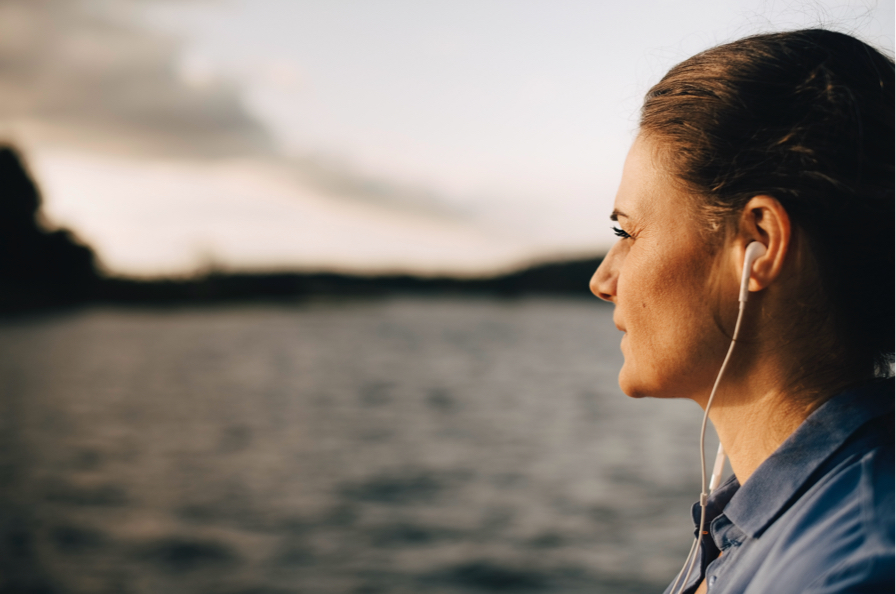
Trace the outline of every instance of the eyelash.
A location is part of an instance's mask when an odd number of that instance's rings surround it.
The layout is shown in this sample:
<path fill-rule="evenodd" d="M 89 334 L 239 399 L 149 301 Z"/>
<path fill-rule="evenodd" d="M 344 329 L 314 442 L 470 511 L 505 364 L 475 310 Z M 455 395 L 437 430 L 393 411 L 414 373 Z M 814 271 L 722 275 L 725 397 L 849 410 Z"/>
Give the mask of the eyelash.
<path fill-rule="evenodd" d="M 622 238 L 629 238 L 632 236 L 625 231 L 615 226 L 612 228 L 616 236 Z"/>

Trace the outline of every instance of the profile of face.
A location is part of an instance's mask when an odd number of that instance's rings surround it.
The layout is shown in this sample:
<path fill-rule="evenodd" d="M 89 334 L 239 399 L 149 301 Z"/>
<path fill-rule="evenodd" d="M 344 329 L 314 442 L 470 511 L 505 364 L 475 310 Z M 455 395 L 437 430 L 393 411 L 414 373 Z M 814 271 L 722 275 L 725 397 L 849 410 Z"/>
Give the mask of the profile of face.
<path fill-rule="evenodd" d="M 730 340 L 719 328 L 715 318 L 719 298 L 729 297 L 735 305 L 738 295 L 717 285 L 720 275 L 713 273 L 720 250 L 711 250 L 699 230 L 688 195 L 670 182 L 670 175 L 656 163 L 653 140 L 642 136 L 636 140 L 627 157 L 620 186 L 615 200 L 613 217 L 619 238 L 592 277 L 590 287 L 595 295 L 615 305 L 614 323 L 624 334 L 621 347 L 625 360 L 619 376 L 620 387 L 629 397 L 679 397 L 699 399 L 707 395 Z"/>

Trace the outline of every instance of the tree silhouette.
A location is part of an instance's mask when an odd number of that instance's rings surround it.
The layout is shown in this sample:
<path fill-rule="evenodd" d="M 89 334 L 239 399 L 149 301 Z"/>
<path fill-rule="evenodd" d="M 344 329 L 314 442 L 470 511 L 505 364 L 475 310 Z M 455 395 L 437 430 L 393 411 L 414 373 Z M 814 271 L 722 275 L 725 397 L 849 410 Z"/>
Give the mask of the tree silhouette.
<path fill-rule="evenodd" d="M 70 231 L 63 229 L 51 231 L 41 226 L 38 216 L 41 201 L 38 189 L 26 170 L 17 151 L 9 146 L 0 146 L 0 310 L 11 311 L 69 304 L 89 299 L 97 285 L 98 275 L 93 251 L 78 241 Z"/>

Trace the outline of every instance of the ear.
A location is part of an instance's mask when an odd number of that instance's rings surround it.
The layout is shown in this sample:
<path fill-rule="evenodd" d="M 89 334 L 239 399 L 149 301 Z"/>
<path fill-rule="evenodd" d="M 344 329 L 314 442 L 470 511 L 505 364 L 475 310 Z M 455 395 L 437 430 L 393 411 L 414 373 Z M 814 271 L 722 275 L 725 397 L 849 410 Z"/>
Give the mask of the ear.
<path fill-rule="evenodd" d="M 753 292 L 765 289 L 780 276 L 784 267 L 785 258 L 790 247 L 792 227 L 789 215 L 777 199 L 766 195 L 759 195 L 750 199 L 742 210 L 738 237 L 743 243 L 738 242 L 740 262 L 743 263 L 746 247 L 752 241 L 761 242 L 766 248 L 766 253 L 754 262 L 749 283 L 749 291 Z"/>

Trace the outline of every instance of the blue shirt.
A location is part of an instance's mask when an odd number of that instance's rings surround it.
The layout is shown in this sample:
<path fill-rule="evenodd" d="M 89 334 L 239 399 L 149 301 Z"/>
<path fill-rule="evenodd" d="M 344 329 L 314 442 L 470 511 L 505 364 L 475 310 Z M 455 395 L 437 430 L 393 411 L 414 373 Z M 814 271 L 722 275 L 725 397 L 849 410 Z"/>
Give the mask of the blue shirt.
<path fill-rule="evenodd" d="M 691 593 L 705 577 L 709 594 L 894 593 L 894 383 L 892 379 L 877 381 L 835 396 L 812 413 L 800 426 L 751 476 L 742 488 L 734 475 L 708 498 L 706 522 L 708 527 L 701 540 L 699 557 L 684 592 Z M 700 509 L 697 503 L 693 509 L 695 524 L 699 524 Z M 673 593 L 671 583 L 666 593 Z"/>

